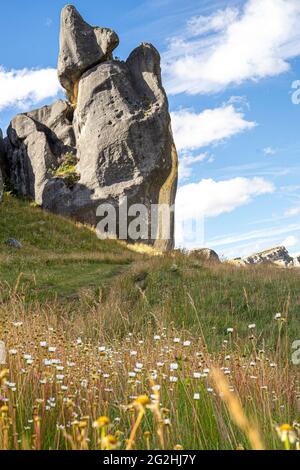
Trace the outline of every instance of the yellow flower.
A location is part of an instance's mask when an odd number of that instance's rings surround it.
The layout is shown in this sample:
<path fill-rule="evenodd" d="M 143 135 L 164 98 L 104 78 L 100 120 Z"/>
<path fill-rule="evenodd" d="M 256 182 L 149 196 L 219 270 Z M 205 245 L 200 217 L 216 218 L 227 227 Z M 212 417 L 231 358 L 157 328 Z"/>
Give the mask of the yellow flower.
<path fill-rule="evenodd" d="M 3 380 L 4 382 L 9 373 L 9 369 L 2 369 L 4 370 L 0 371 L 0 384 Z"/>
<path fill-rule="evenodd" d="M 88 421 L 81 421 L 78 423 L 78 427 L 81 429 L 85 429 L 86 428 L 88 423 L 86 422 Z"/>
<path fill-rule="evenodd" d="M 94 420 L 93 427 L 96 428 L 101 428 L 109 425 L 110 423 L 110 422 L 109 418 L 105 416 L 100 416 L 95 422 Z"/>
<path fill-rule="evenodd" d="M 119 441 L 116 437 L 111 435 L 108 435 L 103 438 L 103 447 L 107 450 L 116 450 L 120 445 Z"/>
<path fill-rule="evenodd" d="M 141 406 L 145 407 L 147 405 L 151 403 L 151 402 L 150 398 L 146 395 L 141 395 L 134 401 L 133 405 L 136 406 Z"/>
<path fill-rule="evenodd" d="M 285 445 L 286 449 L 290 449 L 290 444 L 295 444 L 297 437 L 294 428 L 288 424 L 284 424 L 276 427 L 276 430 L 280 439 Z"/>

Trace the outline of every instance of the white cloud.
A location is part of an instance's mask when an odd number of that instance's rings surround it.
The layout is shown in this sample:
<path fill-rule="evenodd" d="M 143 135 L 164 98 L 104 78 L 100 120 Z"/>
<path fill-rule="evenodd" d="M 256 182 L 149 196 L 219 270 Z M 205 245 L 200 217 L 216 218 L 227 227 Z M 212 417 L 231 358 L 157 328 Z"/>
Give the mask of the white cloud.
<path fill-rule="evenodd" d="M 287 248 L 293 247 L 297 246 L 299 242 L 298 238 L 293 235 L 290 235 L 282 241 L 281 245 L 286 247 Z"/>
<path fill-rule="evenodd" d="M 247 234 L 242 234 L 222 239 L 220 239 L 215 245 L 213 240 L 208 241 L 208 246 L 213 247 L 222 252 L 227 258 L 242 257 L 246 257 L 254 253 L 257 253 L 267 249 L 271 249 L 272 247 L 283 246 L 287 248 L 291 248 L 299 245 L 299 238 L 292 235 L 287 236 L 287 238 L 283 240 L 279 238 L 281 234 L 287 233 L 290 231 L 294 231 L 299 232 L 300 228 L 299 226 L 290 226 L 278 228 L 279 227 L 274 227 L 255 232 L 251 232 Z M 239 243 L 249 239 L 250 243 Z M 298 253 L 294 253 L 290 255 L 295 258 Z M 225 245 L 233 245 L 229 247 Z"/>
<path fill-rule="evenodd" d="M 254 128 L 257 124 L 246 120 L 244 115 L 241 111 L 237 111 L 233 105 L 226 105 L 220 108 L 208 109 L 198 114 L 193 111 L 188 109 L 184 109 L 171 113 L 173 131 L 176 144 L 178 150 L 193 150 L 210 145 L 231 137 L 236 134 Z"/>
<path fill-rule="evenodd" d="M 178 191 L 176 203 L 176 208 L 178 219 L 187 219 L 201 216 L 210 217 L 214 217 L 224 213 L 229 213 L 238 207 L 249 203 L 254 197 L 265 194 L 274 192 L 274 185 L 262 178 L 244 178 L 239 177 L 221 181 L 215 181 L 212 179 L 204 179 L 197 183 L 192 183 L 181 186 Z"/>
<path fill-rule="evenodd" d="M 291 208 L 285 211 L 284 216 L 287 217 L 292 217 L 296 215 L 300 214 L 300 207 L 294 207 L 292 208 Z"/>
<path fill-rule="evenodd" d="M 291 253 L 290 255 L 295 258 L 300 257 L 300 252 L 295 252 L 297 253 Z"/>
<path fill-rule="evenodd" d="M 212 179 L 204 179 L 197 183 L 186 184 L 180 187 L 177 194 L 176 205 L 176 238 L 178 246 L 183 246 L 190 248 L 204 242 L 203 223 L 205 217 L 215 217 L 221 214 L 228 213 L 239 207 L 251 202 L 256 197 L 265 194 L 272 193 L 275 189 L 273 184 L 262 178 L 257 177 L 248 179 L 239 177 L 221 181 L 215 181 Z"/>
<path fill-rule="evenodd" d="M 199 36 L 200 34 L 204 34 L 214 32 L 223 31 L 230 25 L 238 19 L 239 13 L 239 9 L 229 7 L 224 10 L 219 10 L 211 16 L 202 16 L 194 17 L 188 21 L 188 30 L 191 36 Z"/>
<path fill-rule="evenodd" d="M 257 81 L 266 77 L 272 77 L 288 71 L 290 67 L 289 60 L 300 55 L 300 30 L 298 26 L 300 21 L 300 0 L 248 0 L 240 10 L 230 8 L 218 11 L 210 16 L 201 16 L 193 18 L 188 22 L 185 31 L 182 35 L 171 38 L 167 51 L 163 56 L 163 66 L 167 88 L 170 93 L 175 94 L 185 92 L 191 94 L 217 92 L 231 85 L 238 85 L 247 80 Z"/>
<path fill-rule="evenodd" d="M 9 107 L 15 107 L 23 109 L 28 106 L 38 103 L 48 98 L 52 98 L 56 97 L 61 88 L 58 81 L 56 69 L 46 68 L 48 69 L 31 70 L 27 69 L 6 71 L 3 67 L 0 66 L 0 111 Z"/>
<path fill-rule="evenodd" d="M 267 156 L 272 156 L 276 154 L 278 150 L 272 147 L 267 147 L 263 149 L 263 153 Z"/>
<path fill-rule="evenodd" d="M 214 156 L 209 153 L 210 152 L 205 152 L 198 155 L 192 156 L 183 152 L 183 153 L 180 159 L 179 166 L 179 179 L 182 181 L 188 179 L 192 174 L 192 167 L 194 164 L 206 162 L 211 163 L 214 161 Z"/>
<path fill-rule="evenodd" d="M 287 234 L 300 231 L 300 224 L 289 224 L 291 225 L 276 226 L 259 230 L 249 231 L 245 233 L 234 234 L 218 237 L 213 238 L 209 241 L 209 245 L 213 247 L 223 246 L 232 244 L 237 245 L 242 242 L 245 242 L 254 240 L 258 240 L 259 242 L 264 239 L 266 240 L 272 240 L 276 245 L 280 244 L 280 239 L 277 237 Z"/>

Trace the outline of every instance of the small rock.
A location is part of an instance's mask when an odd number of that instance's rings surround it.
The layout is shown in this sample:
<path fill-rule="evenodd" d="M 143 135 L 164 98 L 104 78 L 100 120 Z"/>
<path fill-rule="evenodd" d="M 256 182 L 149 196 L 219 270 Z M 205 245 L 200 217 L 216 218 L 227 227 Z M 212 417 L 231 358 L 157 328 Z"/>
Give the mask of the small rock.
<path fill-rule="evenodd" d="M 18 240 L 11 238 L 9 239 L 4 243 L 8 246 L 13 248 L 20 249 L 22 248 L 22 245 Z"/>
<path fill-rule="evenodd" d="M 202 261 L 208 262 L 211 263 L 220 263 L 220 260 L 218 255 L 214 250 L 206 248 L 202 248 L 204 249 L 197 249 L 190 252 L 190 255 Z"/>

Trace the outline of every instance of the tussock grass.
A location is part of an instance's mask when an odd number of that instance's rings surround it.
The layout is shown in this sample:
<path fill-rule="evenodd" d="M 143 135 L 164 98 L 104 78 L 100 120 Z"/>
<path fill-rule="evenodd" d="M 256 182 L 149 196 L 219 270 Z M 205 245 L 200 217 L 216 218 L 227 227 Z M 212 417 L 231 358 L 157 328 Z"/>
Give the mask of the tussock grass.
<path fill-rule="evenodd" d="M 299 447 L 300 395 L 299 368 L 291 363 L 292 343 L 300 337 L 300 287 L 298 270 L 281 270 L 267 266 L 250 266 L 244 269 L 229 265 L 208 265 L 178 252 L 157 256 L 135 254 L 116 242 L 99 242 L 90 230 L 59 217 L 44 213 L 7 195 L 2 206 L 0 252 L 0 340 L 4 341 L 7 352 L 5 363 L 0 366 L 0 449 L 162 449 L 247 449 L 254 448 L 277 449 Z M 12 251 L 1 242 L 10 237 L 17 237 L 23 244 L 22 250 Z"/>
<path fill-rule="evenodd" d="M 108 339 L 103 322 L 98 322 L 87 302 L 85 312 L 67 315 L 62 305 L 31 306 L 30 310 L 12 292 L 10 304 L 1 307 L 1 337 L 5 341 L 8 352 L 6 363 L 2 370 L 0 434 L 0 448 L 73 449 L 127 448 L 144 449 L 150 448 L 221 449 L 253 448 L 253 436 L 259 436 L 260 448 L 279 449 L 283 446 L 275 428 L 284 423 L 299 422 L 299 376 L 297 368 L 291 365 L 289 352 L 280 338 L 278 344 L 279 351 L 257 348 L 256 341 L 259 331 L 249 334 L 247 355 L 241 345 L 234 344 L 226 332 L 219 336 L 219 352 L 211 351 L 203 336 L 188 330 L 178 330 L 172 325 L 155 329 L 155 334 L 146 325 L 143 331 L 127 334 L 121 338 Z M 92 425 L 105 415 L 107 424 L 101 431 Z M 137 407 L 136 401 L 145 396 L 144 405 Z M 242 416 L 237 419 L 233 412 L 235 408 Z M 222 371 L 222 382 L 214 370 Z M 87 326 L 87 315 L 91 310 L 92 314 Z M 273 320 L 279 331 L 280 322 Z M 225 395 L 224 387 L 229 389 Z"/>

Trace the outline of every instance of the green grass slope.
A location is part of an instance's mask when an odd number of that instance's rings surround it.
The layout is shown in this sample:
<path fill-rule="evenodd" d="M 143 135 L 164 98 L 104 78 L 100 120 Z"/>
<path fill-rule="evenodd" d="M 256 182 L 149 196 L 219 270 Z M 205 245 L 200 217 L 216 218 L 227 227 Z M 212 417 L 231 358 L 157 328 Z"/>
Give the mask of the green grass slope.
<path fill-rule="evenodd" d="M 203 332 L 212 349 L 220 348 L 220 338 L 228 339 L 231 345 L 248 338 L 252 333 L 248 326 L 256 324 L 255 335 L 258 342 L 267 340 L 275 349 L 278 335 L 284 335 L 287 322 L 290 340 L 298 339 L 300 328 L 300 270 L 287 270 L 269 266 L 252 266 L 241 268 L 227 264 L 208 265 L 181 253 L 176 252 L 154 257 L 133 253 L 117 241 L 99 241 L 92 230 L 62 217 L 44 211 L 10 195 L 6 195 L 0 207 L 0 276 L 2 299 L 7 299 L 14 291 L 27 302 L 31 300 L 47 303 L 55 299 L 63 302 L 66 313 L 71 308 L 81 316 L 83 307 L 88 301 L 86 332 L 95 331 L 94 320 L 104 325 L 107 337 L 123 337 L 130 332 L 143 335 L 172 326 L 198 336 Z M 5 241 L 11 237 L 18 239 L 23 244 L 20 250 L 7 247 Z M 282 313 L 283 320 L 280 324 L 273 319 L 278 312 Z M 234 328 L 233 334 L 226 334 L 228 328 Z M 245 347 L 253 347 L 251 341 L 245 343 Z"/>
<path fill-rule="evenodd" d="M 136 263 L 113 284 L 110 294 L 106 300 L 106 309 L 101 306 L 101 316 L 106 316 L 107 333 L 109 337 L 118 331 L 120 336 L 131 332 L 138 334 L 149 329 L 153 332 L 170 327 L 187 332 L 197 338 L 203 334 L 211 349 L 215 350 L 225 347 L 230 349 L 237 344 L 249 351 L 254 347 L 263 348 L 267 344 L 275 349 L 279 338 L 285 336 L 288 330 L 289 344 L 299 338 L 300 330 L 300 270 L 287 270 L 269 266 L 258 266 L 239 268 L 229 264 L 207 265 L 183 254 L 177 254 L 159 257 Z M 283 316 L 280 321 L 275 321 L 275 315 L 280 312 Z M 255 336 L 255 346 L 250 338 Z M 250 329 L 248 325 L 255 325 L 255 329 Z M 226 332 L 233 327 L 233 333 Z M 222 344 L 221 339 L 228 342 Z M 122 316 L 117 312 L 122 311 Z"/>
<path fill-rule="evenodd" d="M 284 448 L 274 425 L 299 423 L 299 366 L 292 362 L 293 343 L 300 335 L 300 270 L 265 266 L 238 267 L 230 264 L 207 264 L 177 251 L 158 256 L 133 253 L 117 241 L 100 241 L 92 231 L 71 221 L 44 211 L 7 194 L 0 210 L 0 339 L 5 342 L 7 350 L 7 374 L 10 385 L 2 389 L 9 396 L 8 406 L 1 412 L 9 426 L 0 426 L 0 449 L 41 449 L 99 449 L 99 436 L 91 426 L 96 417 L 107 415 L 112 423 L 105 431 L 115 436 L 121 448 L 125 447 L 141 408 L 127 407 L 138 396 L 153 396 L 155 382 L 156 405 L 146 410 L 135 438 L 135 448 L 199 449 Z M 237 427 L 248 416 L 251 424 L 262 437 L 259 448 L 250 440 L 250 425 Z M 9 248 L 4 242 L 11 237 L 16 238 L 23 244 L 20 250 Z M 151 409 L 165 419 L 153 418 Z M 39 423 L 40 438 L 32 422 Z M 74 425 L 73 416 L 79 417 L 80 421 Z M 225 375 L 216 374 L 216 370 L 223 370 Z M 243 406 L 237 411 L 236 400 Z M 9 439 L 3 437 L 7 428 Z"/>
<path fill-rule="evenodd" d="M 121 271 L 137 257 L 119 243 L 114 241 L 99 241 L 92 230 L 67 219 L 44 211 L 30 203 L 6 194 L 3 202 L 0 206 L 0 281 L 3 285 L 27 289 L 29 297 L 41 299 L 49 299 L 55 297 L 76 296 L 81 289 L 98 287 L 103 282 Z M 5 243 L 8 238 L 15 238 L 23 244 L 21 249 L 10 248 Z"/>

